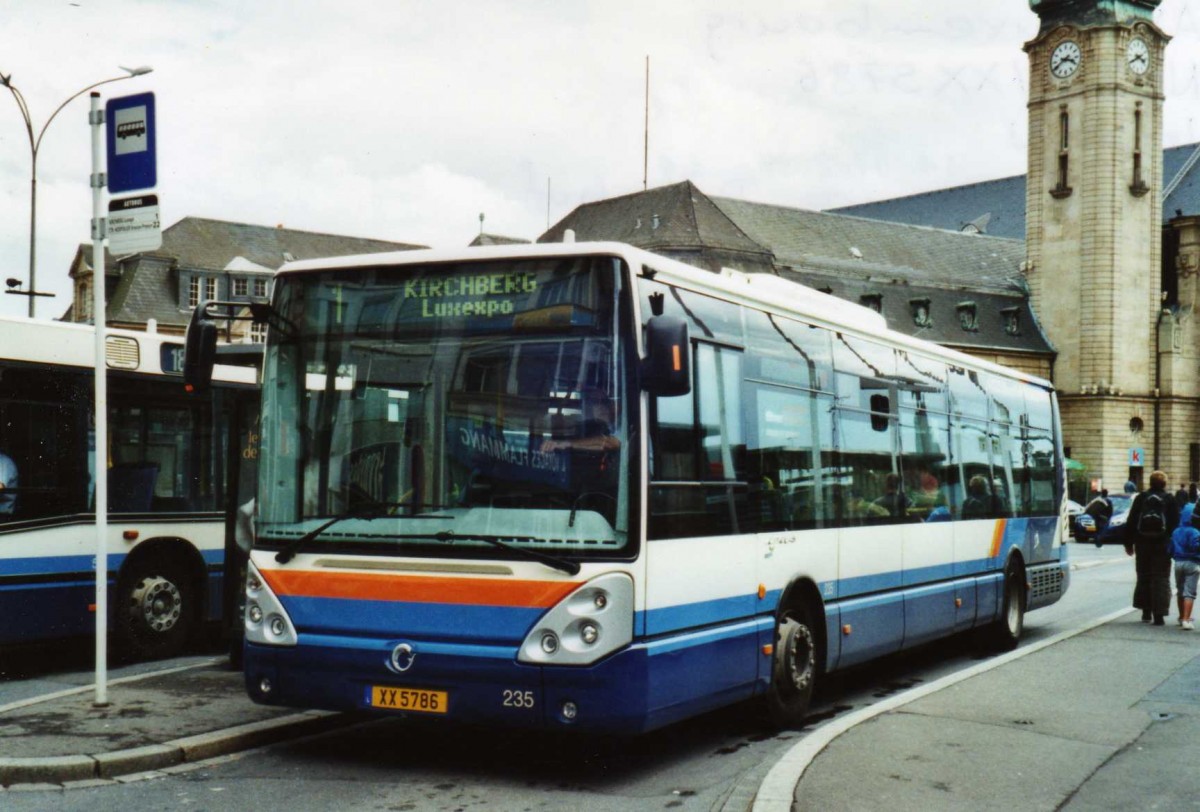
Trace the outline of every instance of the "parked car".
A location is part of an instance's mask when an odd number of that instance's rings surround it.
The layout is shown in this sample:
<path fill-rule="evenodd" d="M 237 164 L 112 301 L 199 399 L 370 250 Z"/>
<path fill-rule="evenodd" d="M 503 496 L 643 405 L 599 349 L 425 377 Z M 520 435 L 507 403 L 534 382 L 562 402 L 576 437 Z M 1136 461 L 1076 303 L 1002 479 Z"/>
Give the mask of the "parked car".
<path fill-rule="evenodd" d="M 1073 538 L 1075 534 L 1077 518 L 1082 514 L 1083 506 L 1079 503 L 1073 500 L 1067 499 L 1067 514 L 1068 532 L 1069 536 Z"/>

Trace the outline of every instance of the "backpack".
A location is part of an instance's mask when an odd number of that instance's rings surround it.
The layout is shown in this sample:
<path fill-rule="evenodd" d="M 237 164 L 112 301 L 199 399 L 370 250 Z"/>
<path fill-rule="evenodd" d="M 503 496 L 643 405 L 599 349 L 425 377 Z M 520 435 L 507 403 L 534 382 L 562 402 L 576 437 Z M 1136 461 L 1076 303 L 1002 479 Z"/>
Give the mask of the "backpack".
<path fill-rule="evenodd" d="M 1165 494 L 1149 490 L 1146 494 L 1142 504 L 1136 527 L 1137 534 L 1143 538 L 1154 539 L 1161 538 L 1167 529 Z"/>

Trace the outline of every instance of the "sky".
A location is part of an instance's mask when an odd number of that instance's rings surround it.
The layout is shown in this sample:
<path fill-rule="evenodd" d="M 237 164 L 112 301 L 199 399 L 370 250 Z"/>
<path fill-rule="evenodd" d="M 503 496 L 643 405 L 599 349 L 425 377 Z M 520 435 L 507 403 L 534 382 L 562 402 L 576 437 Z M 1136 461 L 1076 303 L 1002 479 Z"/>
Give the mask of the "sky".
<path fill-rule="evenodd" d="M 0 0 L 0 70 L 26 98 L 37 136 L 58 105 L 84 86 L 123 74 L 119 67 L 153 66 L 153 73 L 98 88 L 104 99 L 153 90 L 157 106 L 158 202 L 164 227 L 191 216 L 443 247 L 466 246 L 482 230 L 531 240 L 582 203 L 690 179 L 708 194 L 810 209 L 825 209 L 1025 173 L 1027 63 L 1022 44 L 1036 36 L 1039 21 L 1022 0 L 509 0 Z M 64 108 L 46 129 L 38 150 L 37 289 L 58 294 L 38 301 L 38 318 L 58 318 L 71 302 L 68 269 L 78 244 L 91 240 L 91 145 L 86 93 Z M 1200 141 L 1200 1 L 1162 0 L 1154 21 L 1170 35 L 1165 74 L 1164 147 Z M 16 102 L 0 87 L 0 278 L 28 279 L 31 157 L 28 136 Z M 0 295 L 0 316 L 25 314 L 27 297 Z"/>

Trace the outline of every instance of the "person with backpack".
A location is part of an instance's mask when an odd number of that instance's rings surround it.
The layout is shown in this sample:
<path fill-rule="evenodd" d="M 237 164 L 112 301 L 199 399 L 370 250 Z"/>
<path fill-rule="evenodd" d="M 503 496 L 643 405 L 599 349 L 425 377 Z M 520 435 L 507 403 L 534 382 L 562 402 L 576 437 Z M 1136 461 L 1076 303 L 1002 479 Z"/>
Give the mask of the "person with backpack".
<path fill-rule="evenodd" d="M 1179 524 L 1179 511 L 1171 494 L 1166 491 L 1168 479 L 1164 472 L 1156 470 L 1150 476 L 1150 488 L 1136 496 L 1130 508 L 1125 526 L 1125 548 L 1128 555 L 1134 556 L 1137 579 L 1133 596 L 1133 606 L 1142 610 L 1142 622 L 1161 626 L 1169 612 L 1171 591 L 1170 580 L 1172 559 L 1168 549 L 1168 541 L 1172 532 Z"/>
<path fill-rule="evenodd" d="M 1182 629 L 1190 631 L 1194 628 L 1192 612 L 1196 596 L 1197 585 L 1200 580 L 1200 516 L 1195 511 L 1195 503 L 1188 503 L 1182 511 L 1179 526 L 1172 534 L 1170 541 L 1170 552 L 1174 562 L 1174 569 L 1177 597 L 1177 607 L 1179 612 L 1178 623 Z"/>

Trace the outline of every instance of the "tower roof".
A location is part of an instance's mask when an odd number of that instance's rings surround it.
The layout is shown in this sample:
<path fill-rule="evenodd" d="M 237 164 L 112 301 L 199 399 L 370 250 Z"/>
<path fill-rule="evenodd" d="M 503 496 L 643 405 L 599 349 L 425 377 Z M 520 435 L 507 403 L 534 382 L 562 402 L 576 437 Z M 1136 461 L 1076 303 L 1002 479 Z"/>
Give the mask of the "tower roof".
<path fill-rule="evenodd" d="M 1041 19 L 1040 33 L 1062 24 L 1071 24 L 1085 26 L 1111 24 L 1128 24 L 1139 20 L 1152 21 L 1153 13 L 1162 0 L 1030 0 L 1030 7 Z"/>

